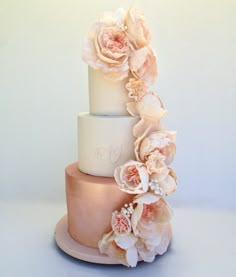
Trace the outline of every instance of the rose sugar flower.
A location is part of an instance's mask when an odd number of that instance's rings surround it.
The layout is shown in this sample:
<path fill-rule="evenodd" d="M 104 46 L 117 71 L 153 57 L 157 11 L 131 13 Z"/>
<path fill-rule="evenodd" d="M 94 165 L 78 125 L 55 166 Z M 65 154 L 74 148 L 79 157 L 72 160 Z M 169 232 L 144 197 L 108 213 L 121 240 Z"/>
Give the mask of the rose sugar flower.
<path fill-rule="evenodd" d="M 129 68 L 128 63 L 128 59 L 130 52 L 130 43 L 123 28 L 120 27 L 119 22 L 122 22 L 124 16 L 121 11 L 121 13 L 117 13 L 108 17 L 103 18 L 92 26 L 84 43 L 82 56 L 85 62 L 95 69 L 101 69 L 106 77 L 113 80 L 119 80 L 123 79 L 128 76 Z"/>

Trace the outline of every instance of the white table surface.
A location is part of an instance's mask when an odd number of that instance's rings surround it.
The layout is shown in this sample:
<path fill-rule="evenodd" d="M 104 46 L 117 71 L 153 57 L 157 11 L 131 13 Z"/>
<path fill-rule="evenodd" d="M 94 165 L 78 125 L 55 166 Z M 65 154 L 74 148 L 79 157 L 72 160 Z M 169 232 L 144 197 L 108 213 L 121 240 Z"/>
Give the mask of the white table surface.
<path fill-rule="evenodd" d="M 87 277 L 94 276 L 147 276 L 167 277 L 222 276 L 227 277 L 236 276 L 236 211 L 227 211 L 198 209 L 181 209 L 175 208 L 175 214 L 173 218 L 173 239 L 168 252 L 164 255 L 157 258 L 152 264 L 141 262 L 137 267 L 132 269 L 117 265 L 109 265 L 109 266 L 93 264 L 77 260 L 63 253 L 56 245 L 53 238 L 55 224 L 66 213 L 66 208 L 64 204 L 46 203 L 30 203 L 0 202 L 0 216 L 1 220 L 0 233 L 1 250 L 0 253 L 0 277 L 17 276 L 47 276 L 83 276 Z"/>

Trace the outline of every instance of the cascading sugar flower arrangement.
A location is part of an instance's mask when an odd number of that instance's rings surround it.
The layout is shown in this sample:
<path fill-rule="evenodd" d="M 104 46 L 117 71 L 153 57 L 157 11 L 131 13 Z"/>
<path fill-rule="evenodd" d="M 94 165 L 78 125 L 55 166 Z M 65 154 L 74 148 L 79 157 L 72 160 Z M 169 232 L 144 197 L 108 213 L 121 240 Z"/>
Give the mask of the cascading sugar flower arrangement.
<path fill-rule="evenodd" d="M 115 82 L 129 77 L 126 86 L 127 94 L 130 99 L 126 107 L 129 114 L 140 119 L 133 129 L 133 134 L 135 138 L 134 149 L 136 160 L 129 161 L 115 169 L 114 177 L 120 190 L 133 196 L 132 202 L 128 203 L 119 211 L 114 211 L 111 217 L 111 231 L 102 237 L 98 246 L 101 253 L 117 259 L 123 264 L 127 266 L 135 267 L 139 259 L 148 262 L 152 262 L 157 254 L 161 255 L 167 250 L 171 237 L 171 227 L 170 223 L 172 212 L 165 198 L 177 189 L 176 176 L 170 165 L 174 158 L 176 150 L 176 132 L 166 130 L 160 121 L 167 113 L 160 98 L 149 88 L 157 78 L 157 60 L 154 51 L 150 45 L 151 34 L 142 13 L 134 7 L 127 11 L 120 9 L 113 13 L 107 13 L 98 21 L 94 23 L 89 32 L 83 48 L 83 60 L 93 68 L 101 70 L 106 78 Z"/>

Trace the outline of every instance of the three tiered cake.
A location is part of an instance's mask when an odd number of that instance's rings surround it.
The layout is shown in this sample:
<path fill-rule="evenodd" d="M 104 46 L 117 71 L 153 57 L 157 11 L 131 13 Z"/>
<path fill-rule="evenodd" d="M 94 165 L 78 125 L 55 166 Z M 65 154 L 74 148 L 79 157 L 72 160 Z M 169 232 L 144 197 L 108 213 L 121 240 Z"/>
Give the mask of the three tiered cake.
<path fill-rule="evenodd" d="M 127 11 L 120 9 L 113 13 L 107 13 L 91 27 L 85 41 L 82 54 L 84 61 L 88 64 L 90 113 L 79 113 L 78 118 L 78 163 L 71 164 L 66 169 L 66 187 L 68 218 L 68 232 L 71 238 L 78 243 L 90 248 L 98 248 L 101 254 L 114 258 L 121 264 L 134 267 L 140 259 L 151 263 L 157 254 L 162 254 L 167 250 L 171 237 L 171 211 L 165 197 L 176 190 L 176 177 L 170 165 L 175 154 L 175 132 L 167 131 L 160 121 L 166 111 L 160 99 L 150 88 L 157 78 L 157 62 L 155 54 L 150 45 L 150 32 L 146 24 L 143 14 L 134 7 Z"/>

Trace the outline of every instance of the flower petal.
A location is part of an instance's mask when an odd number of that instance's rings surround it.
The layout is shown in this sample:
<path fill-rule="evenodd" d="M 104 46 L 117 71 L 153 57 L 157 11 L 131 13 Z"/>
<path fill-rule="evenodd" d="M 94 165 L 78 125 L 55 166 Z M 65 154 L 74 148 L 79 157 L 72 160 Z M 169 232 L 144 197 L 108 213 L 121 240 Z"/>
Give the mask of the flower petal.
<path fill-rule="evenodd" d="M 163 230 L 162 239 L 160 243 L 156 249 L 155 248 L 155 253 L 161 255 L 165 253 L 166 252 L 170 242 L 172 234 L 171 225 L 169 224 L 165 226 L 165 230 Z"/>
<path fill-rule="evenodd" d="M 99 250 L 102 254 L 106 253 L 109 243 L 114 239 L 114 232 L 112 231 L 108 233 L 103 235 L 102 239 L 98 242 L 98 246 Z"/>
<path fill-rule="evenodd" d="M 135 246 L 130 247 L 128 250 L 127 248 L 126 257 L 127 263 L 132 267 L 136 267 L 138 260 L 138 254 L 137 250 Z"/>
<path fill-rule="evenodd" d="M 148 262 L 153 262 L 155 258 L 155 253 L 153 251 L 149 251 L 146 247 L 142 240 L 140 238 L 136 244 L 137 249 L 138 253 L 142 259 L 143 261 Z"/>
<path fill-rule="evenodd" d="M 133 116 L 139 116 L 139 114 L 136 108 L 136 102 L 129 102 L 126 104 L 126 108 L 129 113 Z"/>
<path fill-rule="evenodd" d="M 144 118 L 140 118 L 142 119 L 135 125 L 133 129 L 133 133 L 134 137 L 139 138 L 141 137 L 151 129 L 150 122 Z"/>
<path fill-rule="evenodd" d="M 124 249 L 128 249 L 134 245 L 137 240 L 137 239 L 134 235 L 130 234 L 129 235 L 121 236 L 116 236 L 114 240 L 115 240 L 116 244 L 121 248 Z"/>
<path fill-rule="evenodd" d="M 159 120 L 166 115 L 167 111 L 167 110 L 164 109 L 161 101 L 159 97 L 153 93 L 151 92 L 143 96 L 141 100 L 137 102 L 137 110 L 138 110 L 141 117 L 148 117 L 153 118 L 157 120 Z"/>
<path fill-rule="evenodd" d="M 176 180 L 171 173 L 169 174 L 163 179 L 159 181 L 159 184 L 161 188 L 162 188 L 166 195 L 169 195 L 175 191 L 177 187 Z M 171 171 L 173 171 L 172 168 Z"/>
<path fill-rule="evenodd" d="M 134 235 L 138 236 L 139 232 L 136 227 L 137 227 L 138 222 L 141 217 L 143 210 L 143 205 L 142 203 L 136 206 L 138 207 L 135 208 L 131 218 L 131 223 Z"/>
<path fill-rule="evenodd" d="M 153 194 L 154 193 L 149 192 L 148 193 L 144 193 L 143 195 L 135 197 L 134 201 L 132 202 L 139 204 L 149 204 L 157 202 L 161 197 L 161 196 Z"/>
<path fill-rule="evenodd" d="M 145 62 L 148 53 L 148 49 L 147 47 L 143 47 L 143 48 L 137 50 L 132 53 L 130 57 L 129 63 L 131 71 L 135 71 L 134 72 L 141 68 Z"/>

